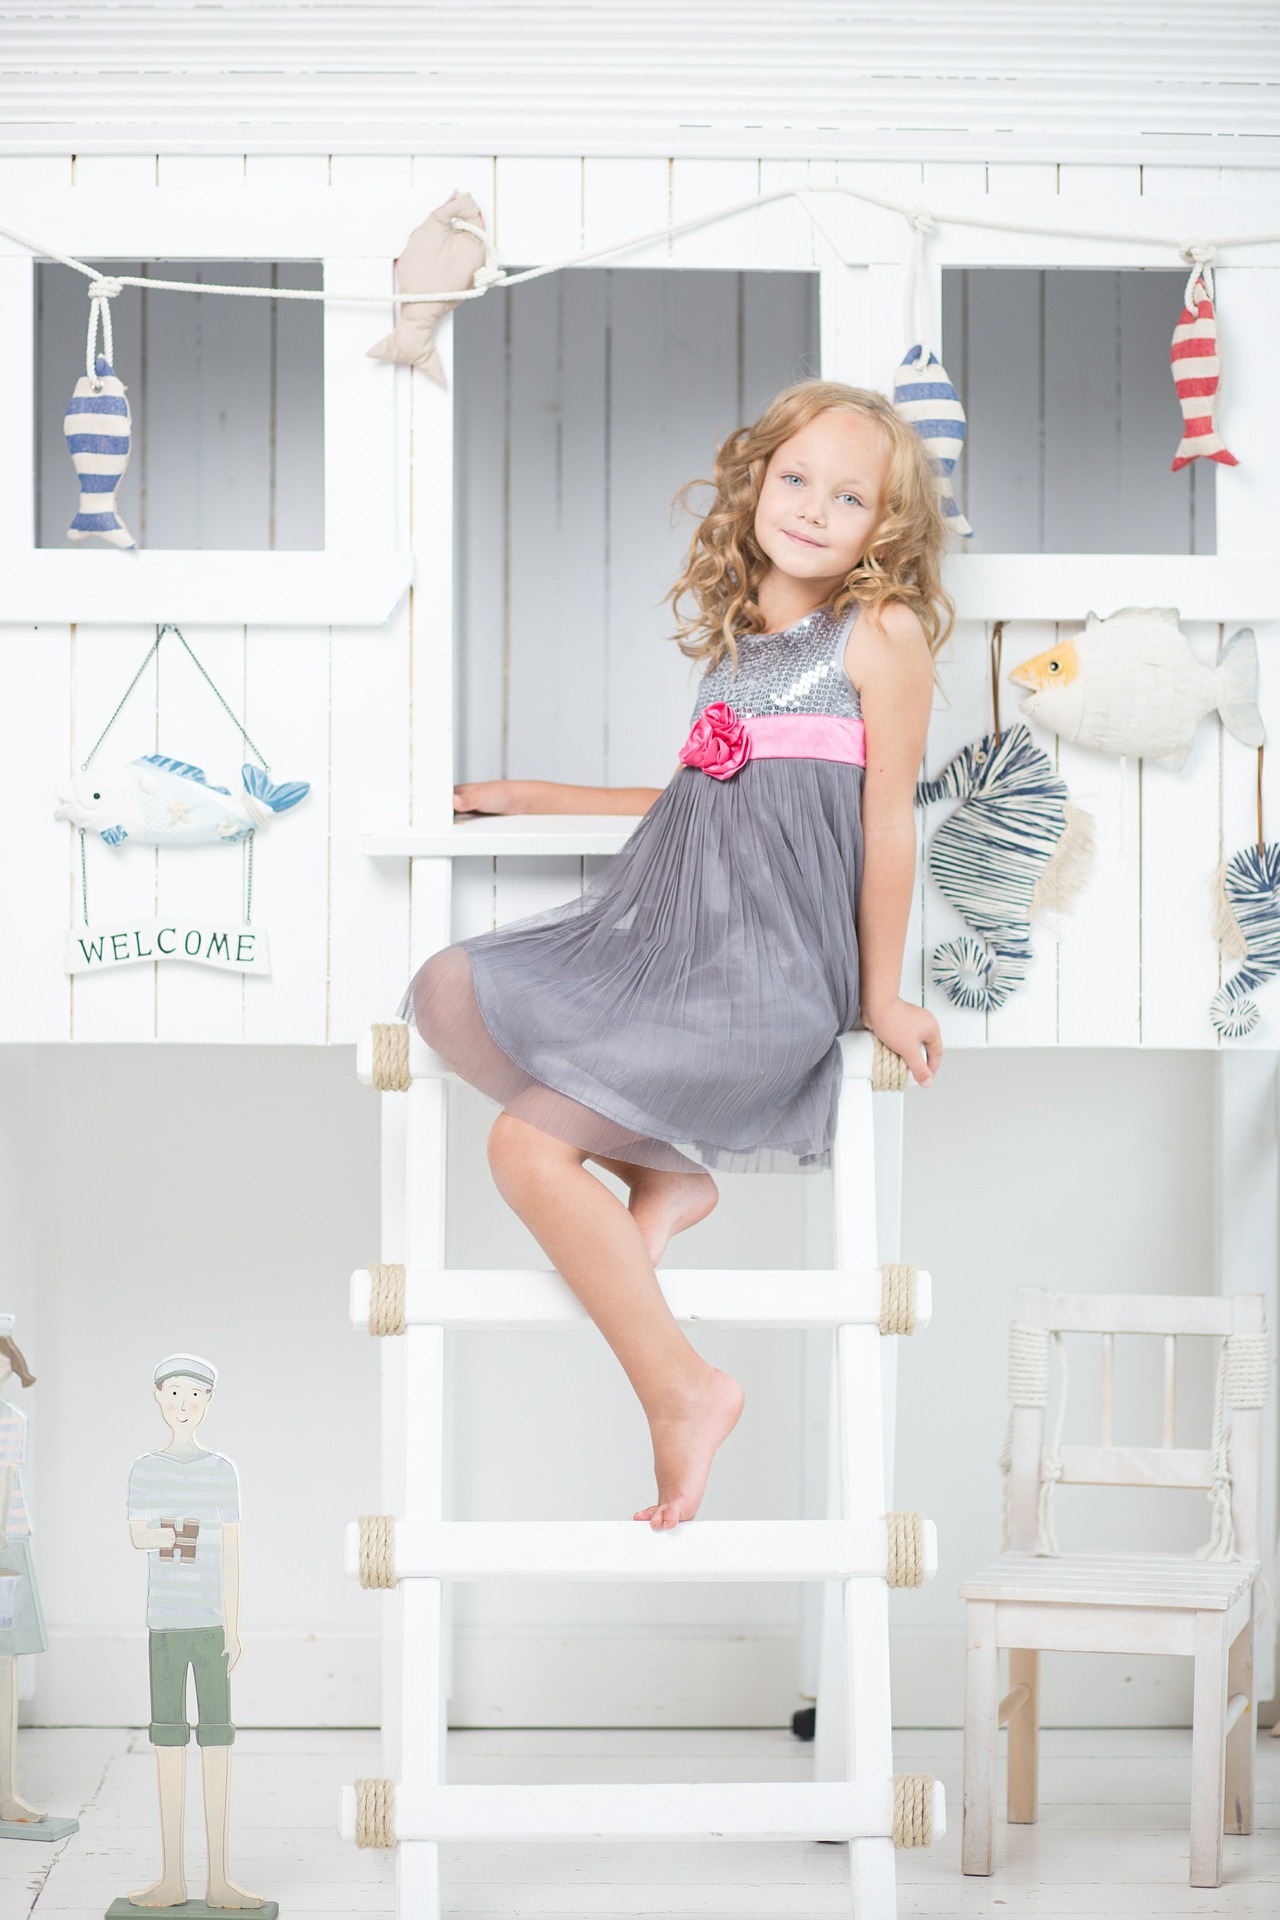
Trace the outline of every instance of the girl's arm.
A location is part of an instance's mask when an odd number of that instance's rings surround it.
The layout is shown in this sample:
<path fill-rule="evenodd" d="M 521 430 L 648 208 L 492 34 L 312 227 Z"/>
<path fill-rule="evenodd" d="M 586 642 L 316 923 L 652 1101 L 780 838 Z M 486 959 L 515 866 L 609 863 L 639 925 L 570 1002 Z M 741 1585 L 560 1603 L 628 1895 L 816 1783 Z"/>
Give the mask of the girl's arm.
<path fill-rule="evenodd" d="M 475 812 L 483 814 L 602 814 L 639 815 L 648 811 L 664 789 L 641 787 L 613 788 L 527 780 L 497 780 L 459 784 L 454 789 L 454 809 L 456 813 Z"/>
<path fill-rule="evenodd" d="M 876 619 L 864 615 L 858 624 L 860 696 L 866 727 L 868 756 L 863 795 L 864 863 L 857 919 L 862 1023 L 904 1059 L 919 1085 L 930 1085 L 943 1051 L 938 1024 L 932 1013 L 899 997 L 904 950 L 916 864 L 914 799 L 932 707 L 933 662 L 922 627 L 912 611 L 900 603 L 888 603 Z"/>

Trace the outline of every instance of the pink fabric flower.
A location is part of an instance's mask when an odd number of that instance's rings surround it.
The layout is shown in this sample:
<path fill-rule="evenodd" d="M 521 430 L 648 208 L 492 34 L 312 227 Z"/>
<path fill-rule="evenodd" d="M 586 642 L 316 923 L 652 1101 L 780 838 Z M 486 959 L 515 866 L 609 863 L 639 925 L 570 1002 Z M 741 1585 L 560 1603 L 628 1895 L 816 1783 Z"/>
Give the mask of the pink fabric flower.
<path fill-rule="evenodd" d="M 747 728 L 731 706 L 723 701 L 708 705 L 695 722 L 678 756 L 682 763 L 700 769 L 718 779 L 725 779 L 736 773 L 751 755 L 751 744 Z"/>

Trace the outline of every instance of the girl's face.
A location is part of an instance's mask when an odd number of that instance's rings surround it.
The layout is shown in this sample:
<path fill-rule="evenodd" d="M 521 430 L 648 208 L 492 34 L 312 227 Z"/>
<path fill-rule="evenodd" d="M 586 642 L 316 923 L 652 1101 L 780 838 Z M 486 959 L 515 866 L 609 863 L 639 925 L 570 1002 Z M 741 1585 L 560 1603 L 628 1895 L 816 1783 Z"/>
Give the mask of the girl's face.
<path fill-rule="evenodd" d="M 878 422 L 862 415 L 838 410 L 823 410 L 776 449 L 768 461 L 753 523 L 757 542 L 773 566 L 794 579 L 819 585 L 841 582 L 861 558 L 879 518 L 888 462 Z"/>

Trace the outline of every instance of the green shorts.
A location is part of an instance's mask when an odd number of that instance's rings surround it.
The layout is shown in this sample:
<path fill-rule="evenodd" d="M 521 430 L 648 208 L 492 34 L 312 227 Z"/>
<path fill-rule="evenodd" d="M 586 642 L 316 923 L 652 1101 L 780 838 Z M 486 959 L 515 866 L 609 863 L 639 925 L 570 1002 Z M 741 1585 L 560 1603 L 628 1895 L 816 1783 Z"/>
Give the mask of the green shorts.
<path fill-rule="evenodd" d="M 230 1720 L 229 1671 L 223 1626 L 188 1629 L 151 1629 L 149 1636 L 151 1710 L 150 1739 L 154 1746 L 186 1746 L 192 1731 L 187 1716 L 187 1668 L 194 1670 L 198 1714 L 197 1741 L 201 1747 L 231 1745 L 236 1731 Z"/>

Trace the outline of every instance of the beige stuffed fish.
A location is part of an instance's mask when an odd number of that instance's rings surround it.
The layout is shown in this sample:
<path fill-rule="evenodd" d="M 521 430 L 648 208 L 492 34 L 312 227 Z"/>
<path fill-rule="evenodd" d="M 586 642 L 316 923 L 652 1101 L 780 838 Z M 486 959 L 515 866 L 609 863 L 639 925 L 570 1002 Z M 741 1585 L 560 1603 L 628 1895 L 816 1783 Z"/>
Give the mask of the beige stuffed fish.
<path fill-rule="evenodd" d="M 469 288 L 486 255 L 484 243 L 475 235 L 449 226 L 453 215 L 484 225 L 482 213 L 470 193 L 458 192 L 430 214 L 411 234 L 396 262 L 396 289 L 411 292 Z M 458 304 L 455 300 L 400 305 L 395 330 L 366 351 L 369 357 L 416 367 L 444 387 L 447 383 L 433 336 L 439 320 Z"/>
<path fill-rule="evenodd" d="M 1265 736 L 1258 705 L 1258 659 L 1253 631 L 1244 627 L 1227 641 L 1214 668 L 1200 663 L 1179 626 L 1176 608 L 1125 608 L 1102 620 L 1090 612 L 1084 629 L 1015 668 L 1008 679 L 1032 691 L 1021 703 L 1022 714 L 1071 742 L 1106 753 L 1147 758 L 1178 770 L 1189 755 L 1196 726 L 1206 714 L 1217 710 L 1227 730 L 1249 747 L 1262 744 Z"/>

